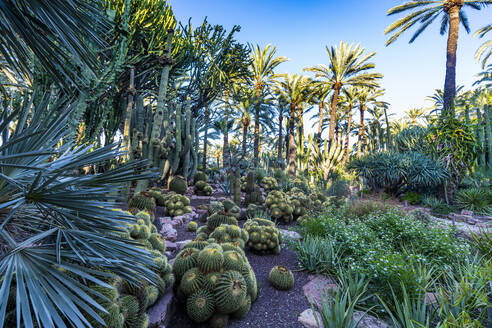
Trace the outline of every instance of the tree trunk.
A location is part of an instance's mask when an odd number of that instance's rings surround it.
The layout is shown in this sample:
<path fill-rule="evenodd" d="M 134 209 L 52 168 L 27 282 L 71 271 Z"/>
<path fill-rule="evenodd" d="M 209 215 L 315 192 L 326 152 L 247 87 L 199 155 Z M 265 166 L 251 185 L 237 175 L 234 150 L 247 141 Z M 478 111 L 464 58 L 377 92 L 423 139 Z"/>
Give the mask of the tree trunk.
<path fill-rule="evenodd" d="M 319 150 L 321 147 L 321 141 L 322 127 L 324 111 L 324 105 L 323 101 L 320 101 L 319 106 L 319 112 L 318 131 L 317 142 Z"/>
<path fill-rule="evenodd" d="M 334 94 L 332 98 L 330 115 L 329 132 L 329 136 L 328 140 L 329 142 L 329 146 L 330 148 L 334 139 L 335 127 L 336 113 L 336 109 L 338 101 L 339 91 L 340 93 L 341 86 L 335 86 L 334 90 Z"/>
<path fill-rule="evenodd" d="M 225 99 L 226 100 L 224 117 L 225 123 L 225 127 L 223 139 L 223 166 L 228 168 L 229 164 L 229 156 L 228 135 L 228 131 L 229 111 L 229 96 L 228 92 L 226 92 Z"/>
<path fill-rule="evenodd" d="M 123 137 L 122 150 L 127 152 L 127 155 L 130 155 L 131 151 L 130 129 L 131 125 L 131 120 L 132 112 L 134 104 L 135 89 L 134 85 L 135 77 L 135 69 L 131 67 L 130 72 L 130 78 L 128 90 L 128 100 L 126 109 L 125 114 Z"/>
<path fill-rule="evenodd" d="M 352 119 L 352 105 L 350 105 L 348 112 L 348 117 L 347 128 L 345 138 L 345 143 L 344 154 L 345 154 L 344 158 L 344 162 L 347 162 L 349 158 L 349 142 L 350 134 Z"/>
<path fill-rule="evenodd" d="M 242 153 L 244 158 L 246 158 L 247 148 L 247 138 L 248 126 L 247 122 L 244 121 L 244 117 L 243 119 L 242 126 L 242 140 Z"/>
<path fill-rule="evenodd" d="M 297 152 L 294 133 L 295 129 L 295 123 L 296 107 L 295 103 L 291 103 L 290 109 L 289 130 L 289 145 L 288 149 L 289 153 L 288 152 L 289 160 L 289 174 L 292 176 L 296 175 L 295 174 L 295 165 Z"/>
<path fill-rule="evenodd" d="M 365 105 L 360 105 L 360 125 L 358 133 L 358 141 L 357 158 L 361 157 L 360 156 L 362 145 L 362 141 L 365 135 L 365 134 L 364 113 L 366 108 L 365 109 Z"/>
<path fill-rule="evenodd" d="M 447 12 L 449 19 L 449 27 L 447 45 L 447 49 L 446 70 L 443 100 L 444 100 L 443 107 L 443 113 L 454 113 L 454 100 L 456 92 L 456 58 L 459 29 L 460 20 L 459 19 L 459 15 L 462 4 L 455 4 Z"/>
<path fill-rule="evenodd" d="M 210 112 L 208 107 L 206 107 L 205 110 L 204 120 L 205 128 L 204 139 L 203 152 L 202 171 L 204 172 L 206 171 L 207 163 L 207 154 L 208 140 L 208 136 L 209 120 Z"/>
<path fill-rule="evenodd" d="M 257 88 L 256 93 L 255 114 L 254 135 L 254 167 L 257 168 L 259 163 L 259 140 L 260 118 L 260 101 L 261 91 L 262 90 L 258 89 Z"/>
<path fill-rule="evenodd" d="M 279 111 L 279 126 L 278 145 L 277 156 L 277 160 L 279 164 L 282 162 L 282 138 L 283 138 L 282 134 L 283 126 L 282 127 L 283 121 L 283 111 L 281 108 Z"/>
<path fill-rule="evenodd" d="M 390 126 L 388 118 L 387 111 L 386 107 L 383 106 L 384 113 L 385 117 L 386 125 L 386 150 L 388 150 L 389 151 L 392 147 L 391 141 L 391 137 Z"/>

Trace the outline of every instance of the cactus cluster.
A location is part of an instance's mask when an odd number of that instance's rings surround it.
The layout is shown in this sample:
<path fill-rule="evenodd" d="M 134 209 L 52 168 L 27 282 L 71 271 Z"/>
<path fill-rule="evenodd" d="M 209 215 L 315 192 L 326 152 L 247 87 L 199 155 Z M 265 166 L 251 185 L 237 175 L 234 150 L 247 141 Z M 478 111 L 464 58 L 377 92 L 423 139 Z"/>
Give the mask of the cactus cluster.
<path fill-rule="evenodd" d="M 294 219 L 298 219 L 298 218 L 307 214 L 308 212 L 312 207 L 312 205 L 311 198 L 298 189 L 294 187 L 289 193 L 289 195 L 290 203 L 293 208 L 293 215 Z"/>
<path fill-rule="evenodd" d="M 148 192 L 148 194 L 152 196 L 154 199 L 157 206 L 165 206 L 164 201 L 164 196 L 161 189 L 158 187 L 152 187 Z"/>
<path fill-rule="evenodd" d="M 273 287 L 279 290 L 289 290 L 293 288 L 294 284 L 294 275 L 287 267 L 279 265 L 272 268 L 269 274 L 269 281 Z"/>
<path fill-rule="evenodd" d="M 211 233 L 209 237 L 214 239 L 217 243 L 221 244 L 226 243 L 231 243 L 243 249 L 244 249 L 245 245 L 249 238 L 249 236 L 246 230 L 242 229 L 235 225 L 222 224 L 218 227 Z"/>
<path fill-rule="evenodd" d="M 236 218 L 237 220 L 240 216 L 241 210 L 240 208 L 236 203 L 229 199 L 226 199 L 222 201 L 222 203 L 224 207 L 224 211 L 226 215 L 232 216 Z"/>
<path fill-rule="evenodd" d="M 154 213 L 155 208 L 156 206 L 156 202 L 151 193 L 147 192 L 139 192 L 134 195 L 130 200 L 128 204 L 129 210 L 130 212 L 134 214 L 140 211 L 144 211 L 144 210 L 150 213 Z"/>
<path fill-rule="evenodd" d="M 208 210 L 207 208 L 209 216 L 210 215 L 221 212 L 224 212 L 225 210 L 223 203 L 219 201 L 212 201 L 209 203 Z"/>
<path fill-rule="evenodd" d="M 183 195 L 178 194 L 174 192 L 170 192 L 164 196 L 164 205 L 166 208 L 167 214 L 172 217 L 178 216 L 182 215 L 186 213 L 191 213 L 192 211 L 189 198 Z"/>
<path fill-rule="evenodd" d="M 219 212 L 213 214 L 207 218 L 206 225 L 200 227 L 197 231 L 197 238 L 206 238 L 217 228 L 222 224 L 233 225 L 237 226 L 239 221 L 233 216 L 231 216 L 224 212 Z"/>
<path fill-rule="evenodd" d="M 315 211 L 319 211 L 323 209 L 323 203 L 328 200 L 328 197 L 324 194 L 321 192 L 314 192 L 309 195 L 311 202 L 312 209 Z"/>
<path fill-rule="evenodd" d="M 155 263 L 155 267 L 151 269 L 158 275 L 157 285 L 155 286 L 146 281 L 143 281 L 137 285 L 131 283 L 115 275 L 105 279 L 105 281 L 111 288 L 106 286 L 96 285 L 91 286 L 91 289 L 103 296 L 95 298 L 105 310 L 105 312 L 101 311 L 96 311 L 104 321 L 105 325 L 95 322 L 91 322 L 92 326 L 97 328 L 102 327 L 120 328 L 127 327 L 144 328 L 148 327 L 148 318 L 146 313 L 146 309 L 155 303 L 159 297 L 163 295 L 166 289 L 173 284 L 172 268 L 164 254 L 165 248 L 165 242 L 157 232 L 156 227 L 152 224 L 153 218 L 149 213 L 142 211 L 136 214 L 136 223 L 128 225 L 128 233 L 124 236 L 129 239 L 136 240 L 142 244 L 151 254 L 154 258 Z"/>
<path fill-rule="evenodd" d="M 175 193 L 183 195 L 185 194 L 188 188 L 188 186 L 187 182 L 185 178 L 181 176 L 175 176 L 170 180 L 169 185 L 169 191 L 175 192 Z"/>
<path fill-rule="evenodd" d="M 246 194 L 245 199 L 245 204 L 247 205 L 251 204 L 262 205 L 264 201 L 262 193 L 259 187 L 255 183 L 255 174 L 253 171 L 249 171 L 246 177 L 241 177 L 242 181 L 241 188 Z"/>
<path fill-rule="evenodd" d="M 194 187 L 194 192 L 196 195 L 209 196 L 212 194 L 213 190 L 213 189 L 207 182 L 203 181 L 196 181 Z"/>
<path fill-rule="evenodd" d="M 273 177 L 269 177 L 267 176 L 263 178 L 261 182 L 262 187 L 266 190 L 269 191 L 273 190 L 278 189 L 278 183 L 276 179 Z"/>
<path fill-rule="evenodd" d="M 247 244 L 248 247 L 253 251 L 266 254 L 271 253 L 275 254 L 279 254 L 280 252 L 282 241 L 282 236 L 279 230 L 275 226 L 273 222 L 269 220 L 260 218 L 254 218 L 246 221 L 243 228 L 248 233 L 249 237 Z"/>
<path fill-rule="evenodd" d="M 249 312 L 251 305 L 258 297 L 258 288 L 255 275 L 246 257 L 240 248 L 229 243 L 220 245 L 216 243 L 204 241 L 193 241 L 185 245 L 177 256 L 173 265 L 173 272 L 176 279 L 174 286 L 178 299 L 184 303 L 189 317 L 196 323 L 208 322 L 211 327 L 224 327 L 230 318 L 242 318 Z"/>
<path fill-rule="evenodd" d="M 274 219 L 287 223 L 293 221 L 293 212 L 294 208 L 291 206 L 289 197 L 283 192 L 274 190 L 269 193 L 265 201 L 265 204 L 269 211 L 270 216 Z"/>
<path fill-rule="evenodd" d="M 197 174 L 196 172 L 193 179 L 195 184 L 199 181 L 202 181 L 207 182 L 208 180 L 208 179 L 207 175 L 203 172 L 202 171 L 198 171 Z"/>

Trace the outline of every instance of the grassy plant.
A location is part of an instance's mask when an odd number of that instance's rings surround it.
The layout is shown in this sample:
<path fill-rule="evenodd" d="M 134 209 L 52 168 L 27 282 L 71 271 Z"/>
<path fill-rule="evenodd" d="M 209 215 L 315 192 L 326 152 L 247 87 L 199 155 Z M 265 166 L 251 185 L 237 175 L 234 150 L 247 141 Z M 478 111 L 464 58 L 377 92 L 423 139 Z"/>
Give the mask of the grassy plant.
<path fill-rule="evenodd" d="M 470 232 L 472 239 L 472 246 L 473 246 L 484 256 L 488 258 L 492 258 L 492 238 L 491 233 L 488 228 L 482 228 L 476 233 L 470 231 Z"/>
<path fill-rule="evenodd" d="M 446 215 L 452 212 L 453 212 L 454 208 L 451 206 L 445 203 L 441 200 L 435 197 L 431 196 L 427 196 L 423 198 L 422 202 L 423 204 L 431 209 L 432 213 L 442 215 Z"/>
<path fill-rule="evenodd" d="M 455 194 L 455 201 L 458 208 L 463 209 L 470 210 L 478 214 L 492 215 L 492 191 L 487 188 L 470 188 L 466 189 L 458 190 Z"/>
<path fill-rule="evenodd" d="M 340 256 L 341 254 L 340 247 L 335 244 L 332 240 L 318 237 L 306 236 L 302 242 L 298 241 L 293 245 L 293 247 L 296 253 L 301 266 L 305 270 L 310 272 L 330 274 L 336 273 L 337 269 L 340 264 Z"/>

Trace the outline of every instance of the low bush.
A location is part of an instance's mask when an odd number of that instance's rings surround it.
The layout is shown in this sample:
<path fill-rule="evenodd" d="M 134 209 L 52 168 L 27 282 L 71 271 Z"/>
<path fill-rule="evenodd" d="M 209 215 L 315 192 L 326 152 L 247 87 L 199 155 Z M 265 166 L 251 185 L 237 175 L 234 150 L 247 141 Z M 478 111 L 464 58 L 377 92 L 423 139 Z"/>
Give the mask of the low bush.
<path fill-rule="evenodd" d="M 435 197 L 431 196 L 427 196 L 422 199 L 422 204 L 430 208 L 433 214 L 442 215 L 446 215 L 453 212 L 454 208 L 450 205 Z"/>
<path fill-rule="evenodd" d="M 422 200 L 422 196 L 419 193 L 412 191 L 411 192 L 405 193 L 401 198 L 402 201 L 406 201 L 411 205 L 415 205 L 420 204 Z"/>
<path fill-rule="evenodd" d="M 463 209 L 470 210 L 478 214 L 492 215 L 492 190 L 489 188 L 469 188 L 467 189 L 458 190 L 455 194 L 455 201 L 458 208 Z"/>

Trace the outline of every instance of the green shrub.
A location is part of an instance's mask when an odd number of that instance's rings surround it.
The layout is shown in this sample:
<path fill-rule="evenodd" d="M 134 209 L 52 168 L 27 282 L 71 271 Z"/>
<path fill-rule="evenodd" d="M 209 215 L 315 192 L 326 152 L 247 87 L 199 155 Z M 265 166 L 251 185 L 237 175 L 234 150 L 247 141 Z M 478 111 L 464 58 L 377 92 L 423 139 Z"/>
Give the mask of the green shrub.
<path fill-rule="evenodd" d="M 342 178 L 343 179 L 338 179 L 333 182 L 327 190 L 327 195 L 329 196 L 342 197 L 348 197 L 350 194 L 350 185 L 349 181 Z"/>
<path fill-rule="evenodd" d="M 492 232 L 487 228 L 481 228 L 478 232 L 474 233 L 475 232 L 470 232 L 472 239 L 472 243 L 471 241 L 472 246 L 478 250 L 482 255 L 487 257 L 488 259 L 492 258 Z"/>
<path fill-rule="evenodd" d="M 419 193 L 412 191 L 410 192 L 408 192 L 401 196 L 401 200 L 403 201 L 407 201 L 410 205 L 416 205 L 422 202 L 422 197 Z"/>
<path fill-rule="evenodd" d="M 455 200 L 456 204 L 459 209 L 463 209 L 470 210 L 478 214 L 492 215 L 492 190 L 489 188 L 471 188 L 467 189 L 458 190 L 455 194 Z"/>
<path fill-rule="evenodd" d="M 417 126 L 416 125 L 405 128 L 395 136 L 395 144 L 396 148 L 400 153 L 411 152 L 422 152 L 422 153 L 426 151 L 425 146 L 425 140 L 427 129 L 423 127 Z"/>
<path fill-rule="evenodd" d="M 198 181 L 202 181 L 206 182 L 208 181 L 208 177 L 207 176 L 204 172 L 200 171 L 198 171 L 194 176 L 194 181 L 195 185 Z"/>
<path fill-rule="evenodd" d="M 292 245 L 297 255 L 301 268 L 309 272 L 327 274 L 332 274 L 336 273 L 337 268 L 341 263 L 341 251 L 340 246 L 336 245 L 331 239 L 316 237 L 308 235 L 301 242 L 299 241 Z"/>
<path fill-rule="evenodd" d="M 346 206 L 342 208 L 344 215 L 348 218 L 364 218 L 370 214 L 377 213 L 382 213 L 387 212 L 391 210 L 391 206 L 384 202 L 379 201 L 375 200 L 362 200 L 356 199 L 358 200 L 353 200 L 349 202 Z"/>
<path fill-rule="evenodd" d="M 446 215 L 453 212 L 455 210 L 452 206 L 445 203 L 441 200 L 435 197 L 431 196 L 425 196 L 422 201 L 423 205 L 424 205 L 430 208 L 432 213 L 434 214 L 441 215 Z"/>
<path fill-rule="evenodd" d="M 372 153 L 361 158 L 352 160 L 349 164 L 349 169 L 353 170 L 357 175 L 365 180 L 371 190 L 376 192 L 383 191 L 393 195 L 398 195 L 406 191 L 418 191 L 435 187 L 441 185 L 448 176 L 446 169 L 437 162 L 423 154 L 414 152 L 404 153 L 395 153 L 379 152 L 377 153 Z"/>

